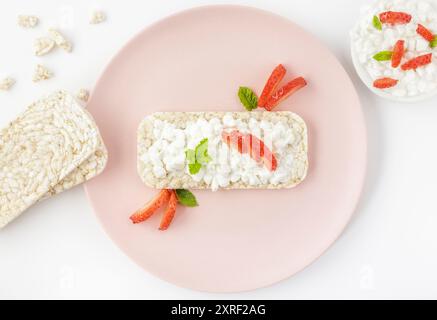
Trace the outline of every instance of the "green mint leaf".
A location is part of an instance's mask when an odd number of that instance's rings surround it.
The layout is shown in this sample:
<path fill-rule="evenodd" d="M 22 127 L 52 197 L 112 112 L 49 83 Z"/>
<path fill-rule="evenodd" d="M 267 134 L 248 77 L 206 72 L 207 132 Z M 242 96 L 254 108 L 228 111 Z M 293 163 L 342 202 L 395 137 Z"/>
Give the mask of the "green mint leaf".
<path fill-rule="evenodd" d="M 256 108 L 257 108 L 258 102 L 258 98 L 256 94 L 249 88 L 245 87 L 240 87 L 238 92 L 238 96 L 241 102 L 246 109 L 246 110 L 251 111 Z"/>
<path fill-rule="evenodd" d="M 190 207 L 194 207 L 198 206 L 198 202 L 197 202 L 196 198 L 192 192 L 186 189 L 177 189 L 175 190 L 179 203 L 180 203 L 185 206 Z"/>
<path fill-rule="evenodd" d="M 186 158 L 189 164 L 194 164 L 196 162 L 195 155 L 195 151 L 191 149 L 187 149 L 185 152 L 186 156 Z"/>
<path fill-rule="evenodd" d="M 198 173 L 199 172 L 201 168 L 201 164 L 196 162 L 196 163 L 189 164 L 188 167 L 189 165 L 189 170 L 190 174 L 194 175 Z"/>
<path fill-rule="evenodd" d="M 391 60 L 393 52 L 391 51 L 381 51 L 374 55 L 373 58 L 377 61 L 387 61 Z"/>
<path fill-rule="evenodd" d="M 430 47 L 433 48 L 437 47 L 437 36 L 434 36 L 434 38 L 430 43 Z"/>
<path fill-rule="evenodd" d="M 378 16 L 375 15 L 373 18 L 373 26 L 378 30 L 382 30 L 382 24 Z"/>
<path fill-rule="evenodd" d="M 210 156 L 208 154 L 208 138 L 204 138 L 196 147 L 195 150 L 195 154 L 196 162 L 200 163 L 201 164 L 205 164 L 212 160 Z"/>
<path fill-rule="evenodd" d="M 194 175 L 198 173 L 200 170 L 202 166 L 206 164 L 212 160 L 208 153 L 208 138 L 203 138 L 198 144 L 195 149 L 196 150 L 188 149 L 185 151 L 186 159 L 187 160 L 190 174 Z"/>

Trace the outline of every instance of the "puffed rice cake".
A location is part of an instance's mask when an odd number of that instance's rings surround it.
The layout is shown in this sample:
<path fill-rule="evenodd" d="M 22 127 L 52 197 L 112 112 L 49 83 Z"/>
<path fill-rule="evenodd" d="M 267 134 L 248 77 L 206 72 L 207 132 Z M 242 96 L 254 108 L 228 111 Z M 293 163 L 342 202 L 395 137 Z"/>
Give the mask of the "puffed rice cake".
<path fill-rule="evenodd" d="M 63 91 L 59 91 L 32 104 L 16 119 L 0 132 L 0 228 L 5 226 L 36 202 L 49 196 L 63 191 L 93 177 L 102 171 L 107 161 L 107 152 L 100 135 L 98 128 L 90 114 L 78 104 L 73 96 Z"/>
<path fill-rule="evenodd" d="M 248 123 L 250 119 L 260 120 L 265 120 L 274 123 L 282 123 L 291 128 L 296 136 L 296 143 L 289 147 L 286 154 L 282 156 L 292 155 L 294 159 L 293 165 L 289 181 L 274 184 L 270 183 L 261 183 L 255 186 L 247 184 L 241 181 L 231 182 L 225 189 L 277 189 L 290 188 L 294 187 L 303 181 L 307 175 L 308 165 L 308 146 L 307 127 L 303 119 L 296 114 L 286 111 L 281 111 L 277 112 L 156 112 L 144 118 L 140 124 L 137 133 L 137 172 L 144 184 L 150 187 L 161 189 L 163 188 L 174 189 L 184 188 L 189 189 L 211 189 L 211 185 L 203 181 L 197 181 L 186 171 L 182 172 L 172 173 L 166 172 L 165 177 L 155 177 L 151 163 L 143 160 L 143 155 L 147 153 L 149 148 L 153 145 L 156 140 L 153 131 L 155 121 L 162 121 L 170 123 L 179 129 L 184 129 L 188 123 L 198 120 L 200 118 L 208 120 L 215 118 L 222 120 L 226 114 L 231 114 L 234 120 L 240 120 L 245 123 Z"/>

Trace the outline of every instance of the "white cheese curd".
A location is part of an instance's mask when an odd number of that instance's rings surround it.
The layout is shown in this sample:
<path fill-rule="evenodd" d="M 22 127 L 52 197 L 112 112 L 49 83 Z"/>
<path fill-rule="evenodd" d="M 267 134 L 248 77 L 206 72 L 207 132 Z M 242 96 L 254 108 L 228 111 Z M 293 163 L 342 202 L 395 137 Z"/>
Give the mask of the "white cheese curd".
<path fill-rule="evenodd" d="M 280 123 L 273 125 L 269 121 L 252 119 L 247 124 L 238 119 L 234 119 L 232 113 L 227 113 L 222 119 L 214 118 L 208 121 L 202 118 L 192 122 L 188 122 L 184 129 L 177 129 L 174 124 L 159 120 L 154 121 L 153 130 L 153 143 L 141 157 L 141 161 L 152 164 L 152 173 L 157 178 L 161 178 L 170 173 L 182 176 L 188 173 L 197 183 L 202 181 L 211 186 L 212 191 L 221 188 L 226 188 L 230 183 L 241 182 L 254 187 L 268 183 L 275 185 L 289 181 L 292 175 L 293 157 L 287 150 L 293 143 L 298 143 L 294 129 Z M 238 130 L 243 133 L 250 133 L 262 140 L 268 148 L 274 152 L 278 162 L 277 169 L 272 172 L 264 165 L 255 161 L 247 154 L 241 154 L 234 148 L 230 147 L 222 141 L 222 131 Z M 204 165 L 197 174 L 191 175 L 188 168 L 188 164 L 185 153 L 186 149 L 194 149 L 204 138 L 208 138 L 208 153 L 212 160 Z M 288 155 L 282 158 L 283 153 Z"/>
<path fill-rule="evenodd" d="M 420 23 L 433 33 L 437 35 L 437 8 L 435 4 L 425 0 L 386 0 L 384 1 L 375 1 L 373 5 L 364 7 L 360 19 L 351 32 L 351 48 L 354 65 L 363 82 L 374 92 L 384 97 L 400 101 L 417 101 L 431 96 L 437 93 L 437 48 L 432 49 L 427 41 L 415 31 Z M 403 71 L 401 67 L 393 68 L 390 61 L 376 61 L 372 56 L 381 51 L 392 51 L 395 44 L 399 40 L 404 40 L 406 52 L 400 65 L 411 59 L 421 55 L 433 53 L 432 63 L 424 67 L 420 67 L 415 70 Z M 394 25 L 382 24 L 382 30 L 376 29 L 373 24 L 373 17 L 387 11 L 396 11 L 408 13 L 412 16 L 411 22 L 407 24 Z M 386 89 L 378 89 L 373 87 L 373 83 L 376 79 L 387 77 L 399 80 L 396 86 Z"/>

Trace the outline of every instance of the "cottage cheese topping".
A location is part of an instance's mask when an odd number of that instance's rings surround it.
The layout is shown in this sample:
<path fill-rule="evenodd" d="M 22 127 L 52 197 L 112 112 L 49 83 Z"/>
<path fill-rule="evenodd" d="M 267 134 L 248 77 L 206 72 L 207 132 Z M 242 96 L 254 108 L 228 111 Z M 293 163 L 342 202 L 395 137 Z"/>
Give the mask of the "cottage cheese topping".
<path fill-rule="evenodd" d="M 437 90 L 437 48 L 431 49 L 428 42 L 416 32 L 418 24 L 425 25 L 432 33 L 437 33 L 437 7 L 429 1 L 421 0 L 391 0 L 387 1 L 377 1 L 371 6 L 362 9 L 362 16 L 360 20 L 351 32 L 352 50 L 355 61 L 366 75 L 365 83 L 371 87 L 374 80 L 384 77 L 389 77 L 399 80 L 398 85 L 383 91 L 396 97 L 405 98 L 411 98 L 429 94 Z M 380 62 L 373 59 L 374 55 L 381 51 L 391 51 L 397 40 L 405 40 L 406 53 L 401 63 L 418 56 L 433 52 L 433 60 L 431 64 L 415 70 L 403 71 L 399 68 L 392 68 L 390 61 L 384 61 Z M 412 14 L 411 23 L 392 26 L 384 23 L 382 31 L 375 28 L 371 22 L 374 16 L 387 11 L 398 11 Z"/>
<path fill-rule="evenodd" d="M 151 166 L 153 175 L 157 178 L 162 178 L 167 176 L 183 178 L 188 175 L 197 182 L 203 182 L 213 190 L 229 187 L 233 183 L 239 182 L 245 185 L 255 187 L 268 184 L 277 185 L 291 180 L 296 168 L 293 167 L 295 160 L 292 149 L 302 143 L 303 136 L 299 129 L 288 125 L 287 120 L 274 123 L 268 120 L 251 118 L 246 121 L 234 118 L 233 113 L 227 113 L 222 117 L 214 117 L 208 120 L 202 117 L 192 121 L 187 122 L 183 129 L 174 123 L 157 119 L 153 121 L 153 143 L 139 156 L 146 166 Z M 242 154 L 222 141 L 221 135 L 224 130 L 232 130 L 236 129 L 243 133 L 250 133 L 263 140 L 266 146 L 275 153 L 278 160 L 278 168 L 272 172 L 263 165 L 255 161 L 247 154 Z M 186 161 L 185 150 L 194 148 L 203 138 L 208 138 L 208 152 L 212 160 L 206 165 L 201 168 L 200 172 L 194 175 L 190 175 Z"/>

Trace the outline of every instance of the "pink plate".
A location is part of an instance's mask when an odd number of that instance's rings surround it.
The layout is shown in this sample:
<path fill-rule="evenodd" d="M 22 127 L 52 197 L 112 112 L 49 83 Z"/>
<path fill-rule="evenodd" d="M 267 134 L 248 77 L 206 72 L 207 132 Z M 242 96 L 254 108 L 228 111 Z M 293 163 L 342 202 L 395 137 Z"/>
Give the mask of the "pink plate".
<path fill-rule="evenodd" d="M 234 6 L 210 6 L 189 10 L 169 17 L 145 29 L 125 46 L 109 65 L 96 86 L 88 106 L 99 126 L 109 151 L 109 162 L 104 173 L 86 184 L 85 188 L 98 218 L 109 235 L 125 253 L 146 270 L 165 280 L 180 286 L 211 292 L 232 292 L 249 290 L 269 285 L 295 274 L 319 257 L 339 236 L 353 213 L 362 189 L 366 164 L 366 130 L 359 99 L 347 74 L 335 57 L 314 37 L 285 18 L 253 8 Z M 127 217 L 157 192 L 143 185 L 136 171 L 136 130 L 143 117 L 155 111 L 182 111 L 243 110 L 236 94 L 239 86 L 244 85 L 260 92 L 270 72 L 280 62 L 288 68 L 287 80 L 302 75 L 309 81 L 309 86 L 281 104 L 278 110 L 291 110 L 302 116 L 308 125 L 310 167 L 307 179 L 295 189 L 275 191 L 195 191 L 200 206 L 196 208 L 179 208 L 173 224 L 167 232 L 158 231 L 161 212 L 141 225 L 133 225 Z"/>

